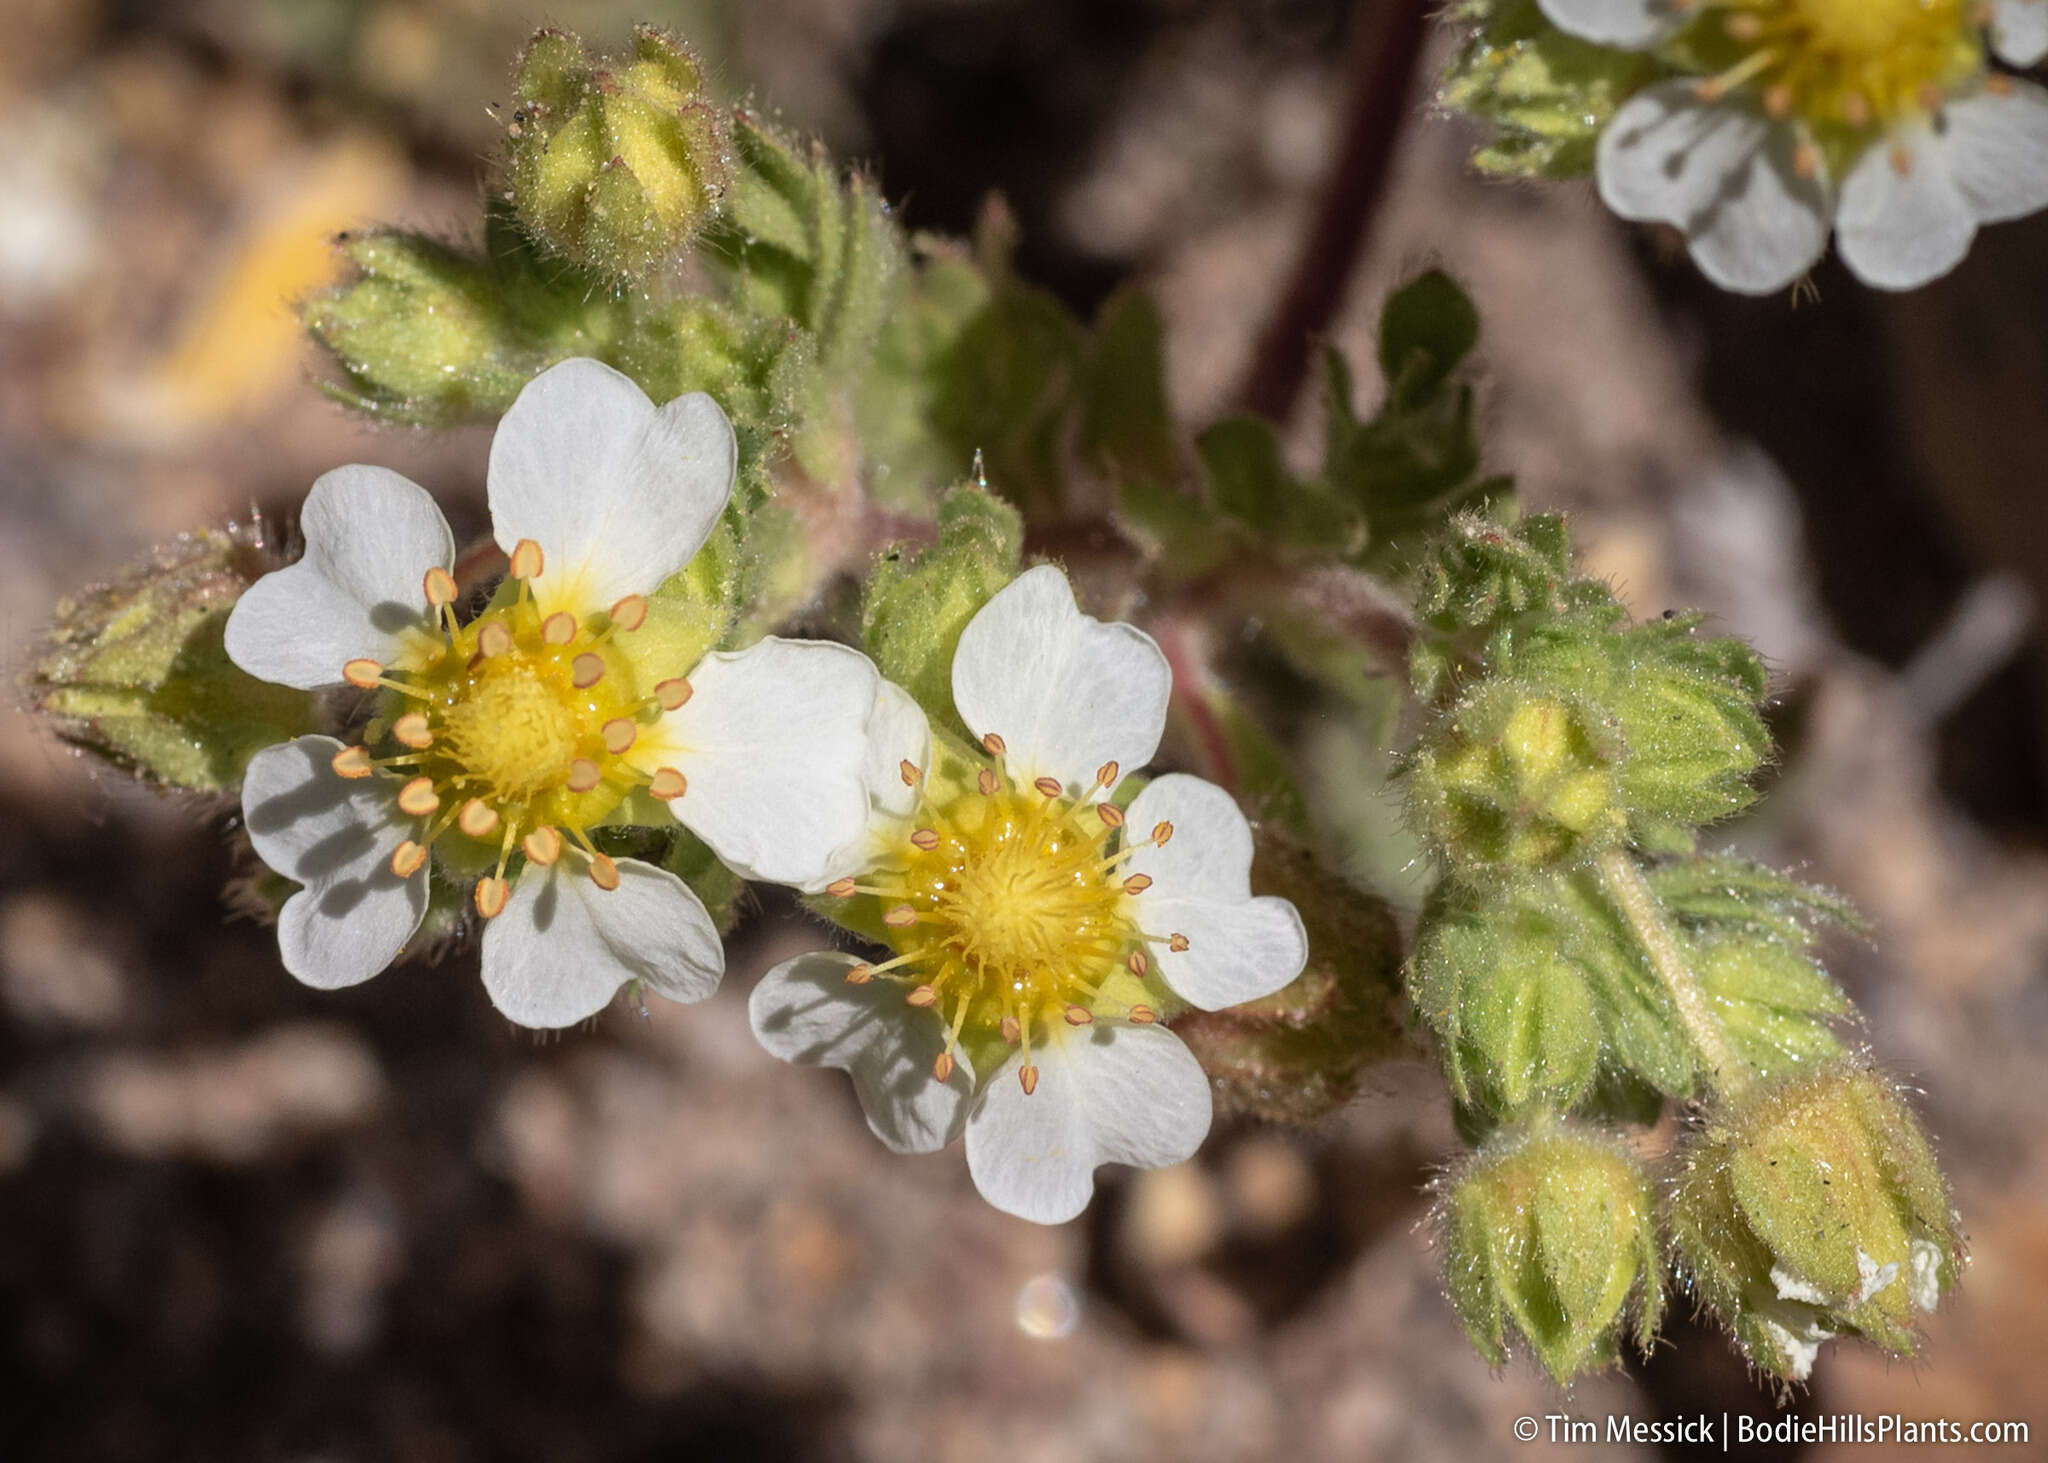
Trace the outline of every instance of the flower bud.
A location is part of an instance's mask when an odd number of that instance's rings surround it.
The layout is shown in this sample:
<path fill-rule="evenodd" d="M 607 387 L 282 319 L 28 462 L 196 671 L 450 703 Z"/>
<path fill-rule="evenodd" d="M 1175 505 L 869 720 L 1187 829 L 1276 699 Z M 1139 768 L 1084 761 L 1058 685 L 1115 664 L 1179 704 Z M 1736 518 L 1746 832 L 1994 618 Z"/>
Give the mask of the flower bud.
<path fill-rule="evenodd" d="M 1573 695 L 1505 678 L 1481 682 L 1420 744 L 1409 765 L 1410 805 L 1415 824 L 1454 869 L 1502 874 L 1546 869 L 1620 841 L 1628 826 L 1617 783 L 1622 749 L 1613 729 Z"/>
<path fill-rule="evenodd" d="M 1533 901 L 1508 896 L 1465 902 L 1448 889 L 1431 901 L 1417 934 L 1409 978 L 1416 1005 L 1438 1036 L 1454 1090 L 1461 1102 L 1507 1118 L 1541 1109 L 1563 1111 L 1573 1106 L 1592 1084 L 1601 1052 L 1600 1017 L 1583 971 L 1566 956 L 1570 935 L 1557 918 Z"/>
<path fill-rule="evenodd" d="M 1698 616 L 1672 616 L 1616 632 L 1582 618 L 1555 622 L 1508 639 L 1498 659 L 1502 673 L 1578 692 L 1619 742 L 1618 783 L 1634 842 L 1655 852 L 1690 852 L 1695 826 L 1736 813 L 1755 799 L 1749 781 L 1770 751 L 1769 736 L 1757 708 L 1767 691 L 1766 670 L 1754 651 L 1738 640 L 1695 638 Z"/>
<path fill-rule="evenodd" d="M 1645 1175 L 1618 1143 L 1592 1129 L 1550 1120 L 1498 1133 L 1446 1184 L 1436 1215 L 1443 1241 L 1450 1297 L 1475 1348 L 1493 1365 L 1503 1364 L 1518 1333 L 1558 1383 L 1617 1362 L 1624 1329 L 1647 1352 L 1662 1312 L 1662 1275 L 1651 1193 Z"/>
<path fill-rule="evenodd" d="M 955 723 L 951 690 L 952 658 L 963 629 L 982 606 L 1017 574 L 1021 550 L 1021 521 L 1016 510 L 979 486 L 963 483 L 950 491 L 939 508 L 938 542 L 911 555 L 893 549 L 878 562 L 869 578 L 862 608 L 862 643 L 884 676 L 909 691 L 937 724 Z"/>
<path fill-rule="evenodd" d="M 1932 1310 L 1957 1279 L 1964 1256 L 1947 1188 L 1925 1135 L 1895 1086 L 1868 1068 L 1846 1064 L 1736 1097 L 1685 1145 L 1669 1218 L 1683 1272 L 1699 1299 L 1715 1312 L 1754 1365 L 1788 1382 L 1807 1378 L 1822 1340 L 1857 1334 L 1898 1356 L 1914 1352 L 1916 1313 Z"/>
<path fill-rule="evenodd" d="M 503 411 L 542 363 L 515 330 L 487 263 L 423 236 L 394 230 L 378 230 L 340 239 L 341 250 L 356 267 L 355 278 L 310 298 L 302 312 L 307 329 L 333 354 L 347 379 L 329 390 L 352 406 L 395 420 L 442 425 Z"/>
<path fill-rule="evenodd" d="M 637 26 L 632 54 L 621 62 L 599 65 L 565 32 L 546 28 L 534 35 L 518 65 L 508 135 L 512 202 L 522 225 L 556 254 L 613 277 L 644 275 L 676 257 L 716 211 L 730 172 L 719 111 L 702 98 L 702 70 L 690 50 L 657 29 Z"/>
<path fill-rule="evenodd" d="M 313 729 L 314 707 L 309 694 L 255 679 L 228 660 L 221 638 L 227 615 L 244 589 L 270 567 L 259 532 L 239 527 L 190 535 L 133 566 L 112 584 L 59 604 L 54 627 L 23 680 L 34 708 L 49 717 L 62 738 L 154 782 L 193 791 L 228 791 L 235 787 L 250 756 L 263 747 Z"/>

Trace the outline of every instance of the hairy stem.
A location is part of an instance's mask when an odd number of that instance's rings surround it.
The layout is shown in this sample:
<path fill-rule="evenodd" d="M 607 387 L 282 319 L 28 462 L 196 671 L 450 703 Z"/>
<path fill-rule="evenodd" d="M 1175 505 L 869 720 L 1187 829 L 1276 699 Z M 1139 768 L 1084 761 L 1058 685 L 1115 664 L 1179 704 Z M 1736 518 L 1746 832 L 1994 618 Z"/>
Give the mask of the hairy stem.
<path fill-rule="evenodd" d="M 1716 1088 L 1731 1095 L 1747 1084 L 1749 1075 L 1731 1047 L 1656 898 L 1633 858 L 1625 849 L 1614 848 L 1600 855 L 1596 864 L 1607 895 L 1623 915 L 1670 998 L 1689 1039 Z"/>

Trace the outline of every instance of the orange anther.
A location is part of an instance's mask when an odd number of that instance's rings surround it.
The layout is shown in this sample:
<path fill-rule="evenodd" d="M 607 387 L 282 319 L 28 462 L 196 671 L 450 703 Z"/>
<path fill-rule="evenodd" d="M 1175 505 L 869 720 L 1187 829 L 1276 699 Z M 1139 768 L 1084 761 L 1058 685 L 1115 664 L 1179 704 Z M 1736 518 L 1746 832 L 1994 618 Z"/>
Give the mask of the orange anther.
<path fill-rule="evenodd" d="M 649 789 L 652 796 L 663 801 L 671 801 L 684 796 L 687 790 L 687 779 L 681 771 L 673 767 L 663 766 L 654 774 Z"/>
<path fill-rule="evenodd" d="M 426 817 L 434 813 L 440 806 L 440 799 L 430 778 L 425 776 L 418 776 L 407 782 L 401 789 L 397 799 L 398 807 L 409 816 Z"/>
<path fill-rule="evenodd" d="M 520 539 L 510 555 L 510 574 L 514 579 L 529 580 L 539 577 L 544 571 L 545 557 L 540 545 L 532 539 Z"/>

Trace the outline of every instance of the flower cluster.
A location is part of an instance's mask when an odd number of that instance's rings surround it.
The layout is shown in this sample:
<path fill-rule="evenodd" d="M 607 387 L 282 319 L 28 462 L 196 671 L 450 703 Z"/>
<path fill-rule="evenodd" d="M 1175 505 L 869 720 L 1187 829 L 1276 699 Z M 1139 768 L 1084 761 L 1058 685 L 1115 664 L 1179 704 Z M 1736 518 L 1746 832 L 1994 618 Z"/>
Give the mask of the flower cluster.
<path fill-rule="evenodd" d="M 1251 831 L 1227 792 L 1193 777 L 1126 778 L 1158 748 L 1171 684 L 1165 656 L 1140 630 L 1083 616 L 1061 571 L 1041 566 L 994 595 L 963 631 L 953 666 L 953 698 L 981 753 L 934 729 L 918 704 L 847 646 L 767 637 L 739 651 L 710 651 L 664 590 L 702 548 L 725 508 L 734 477 L 734 433 L 710 397 L 689 394 L 660 408 L 610 367 L 575 359 L 540 374 L 514 402 L 493 440 L 487 488 L 505 578 L 469 616 L 450 529 L 426 491 L 385 469 L 347 466 L 317 482 L 304 509 L 305 555 L 245 592 L 226 625 L 226 650 L 243 671 L 287 686 L 355 694 L 357 741 L 309 735 L 259 751 L 244 780 L 245 824 L 258 856 L 300 886 L 278 915 L 283 963 L 306 984 L 332 989 L 366 980 L 396 959 L 428 914 L 433 879 L 469 888 L 490 1000 L 517 1024 L 560 1028 L 596 1014 L 626 985 L 687 1003 L 713 993 L 724 971 L 720 934 L 700 899 L 675 872 L 601 847 L 616 826 L 673 820 L 740 876 L 819 892 L 895 953 L 882 961 L 824 952 L 780 965 L 753 992 L 753 1026 L 775 1055 L 852 1071 L 876 1132 L 898 1152 L 935 1150 L 966 1131 L 969 1168 L 991 1203 L 1045 1223 L 1080 1213 L 1099 1162 L 1157 1166 L 1189 1157 L 1211 1121 L 1207 1076 L 1161 1021 L 1188 1004 L 1209 1010 L 1271 994 L 1303 970 L 1307 939 L 1291 903 L 1250 894 Z"/>
<path fill-rule="evenodd" d="M 1832 231 L 1845 262 L 1864 282 L 1887 289 L 1913 289 L 1949 271 L 1966 255 L 1977 228 L 2048 207 L 2048 91 L 1991 67 L 1993 57 L 2022 69 L 2048 55 L 2048 0 L 1720 0 L 1539 0 L 1545 17 L 1567 34 L 1604 47 L 1654 54 L 1671 74 L 1634 95 L 1612 118 L 1598 141 L 1597 176 L 1601 196 L 1618 215 L 1680 228 L 1701 271 L 1726 289 L 1770 293 L 1798 279 L 1819 260 Z"/>

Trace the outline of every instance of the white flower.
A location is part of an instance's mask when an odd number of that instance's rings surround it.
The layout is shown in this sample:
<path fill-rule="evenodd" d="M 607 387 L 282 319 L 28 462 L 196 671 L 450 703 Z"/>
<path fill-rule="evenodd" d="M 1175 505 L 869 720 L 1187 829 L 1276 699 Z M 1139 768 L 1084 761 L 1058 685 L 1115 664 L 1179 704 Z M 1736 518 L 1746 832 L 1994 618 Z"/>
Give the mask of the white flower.
<path fill-rule="evenodd" d="M 1600 138 L 1596 172 L 1602 199 L 1623 218 L 1669 223 L 1683 232 L 1701 272 L 1726 289 L 1763 295 L 1788 285 L 1818 262 L 1833 231 L 1846 265 L 1865 282 L 1884 289 L 1914 289 L 1959 264 L 1979 227 L 2048 208 L 2048 90 L 1987 69 L 1982 24 L 1989 17 L 1992 51 L 2012 65 L 2029 66 L 2048 52 L 2048 0 L 2001 0 L 1986 8 L 1971 0 L 1732 0 L 1709 8 L 1678 0 L 1540 0 L 1548 18 L 1569 33 L 1622 49 L 1651 49 L 1686 33 L 1693 51 L 1728 59 L 1719 74 L 1665 81 L 1641 91 L 1618 111 Z"/>
<path fill-rule="evenodd" d="M 896 953 L 880 964 L 825 951 L 771 969 L 751 995 L 752 1026 L 767 1049 L 786 1060 L 841 1068 L 852 1075 L 873 1131 L 895 1152 L 931 1152 L 965 1133 L 969 1169 L 981 1193 L 1000 1209 L 1047 1224 L 1068 1220 L 1086 1207 L 1100 1163 L 1163 1166 L 1190 1157 L 1210 1126 L 1209 1083 L 1192 1053 L 1157 1020 L 1169 1002 L 1214 1009 L 1273 993 L 1302 971 L 1308 949 L 1298 912 L 1285 899 L 1250 895 L 1251 829 L 1227 792 L 1192 776 L 1155 778 L 1122 812 L 1113 798 L 1125 771 L 1148 763 L 1163 732 L 1171 676 L 1163 654 L 1140 630 L 1083 616 L 1057 568 L 1032 569 L 990 600 L 963 631 L 953 662 L 953 702 L 987 757 L 951 749 L 905 692 L 885 682 L 870 722 L 868 764 L 874 818 L 838 864 L 829 891 L 869 913 Z"/>
<path fill-rule="evenodd" d="M 305 556 L 246 591 L 225 627 L 228 654 L 253 675 L 307 689 L 345 684 L 381 692 L 368 733 L 381 750 L 314 737 L 267 749 L 251 761 L 243 810 L 258 855 L 303 886 L 279 916 L 284 964 L 305 983 L 331 988 L 366 980 L 395 959 L 424 916 L 430 866 L 475 877 L 486 989 L 502 1013 L 525 1026 L 561 1027 L 596 1013 L 629 981 L 679 1001 L 708 996 L 723 974 L 723 949 L 701 901 L 670 872 L 599 852 L 588 834 L 646 793 L 743 875 L 806 883 L 864 826 L 869 807 L 859 759 L 878 680 L 866 658 L 840 645 L 768 639 L 741 652 L 707 654 L 658 590 L 702 546 L 729 498 L 736 460 L 731 425 L 708 395 L 688 395 L 657 409 L 629 379 L 597 362 L 574 359 L 535 377 L 504 416 L 492 445 L 488 488 L 496 540 L 510 557 L 512 582 L 467 624 L 457 620 L 452 534 L 426 491 L 386 469 L 351 465 L 322 476 L 304 506 Z"/>

